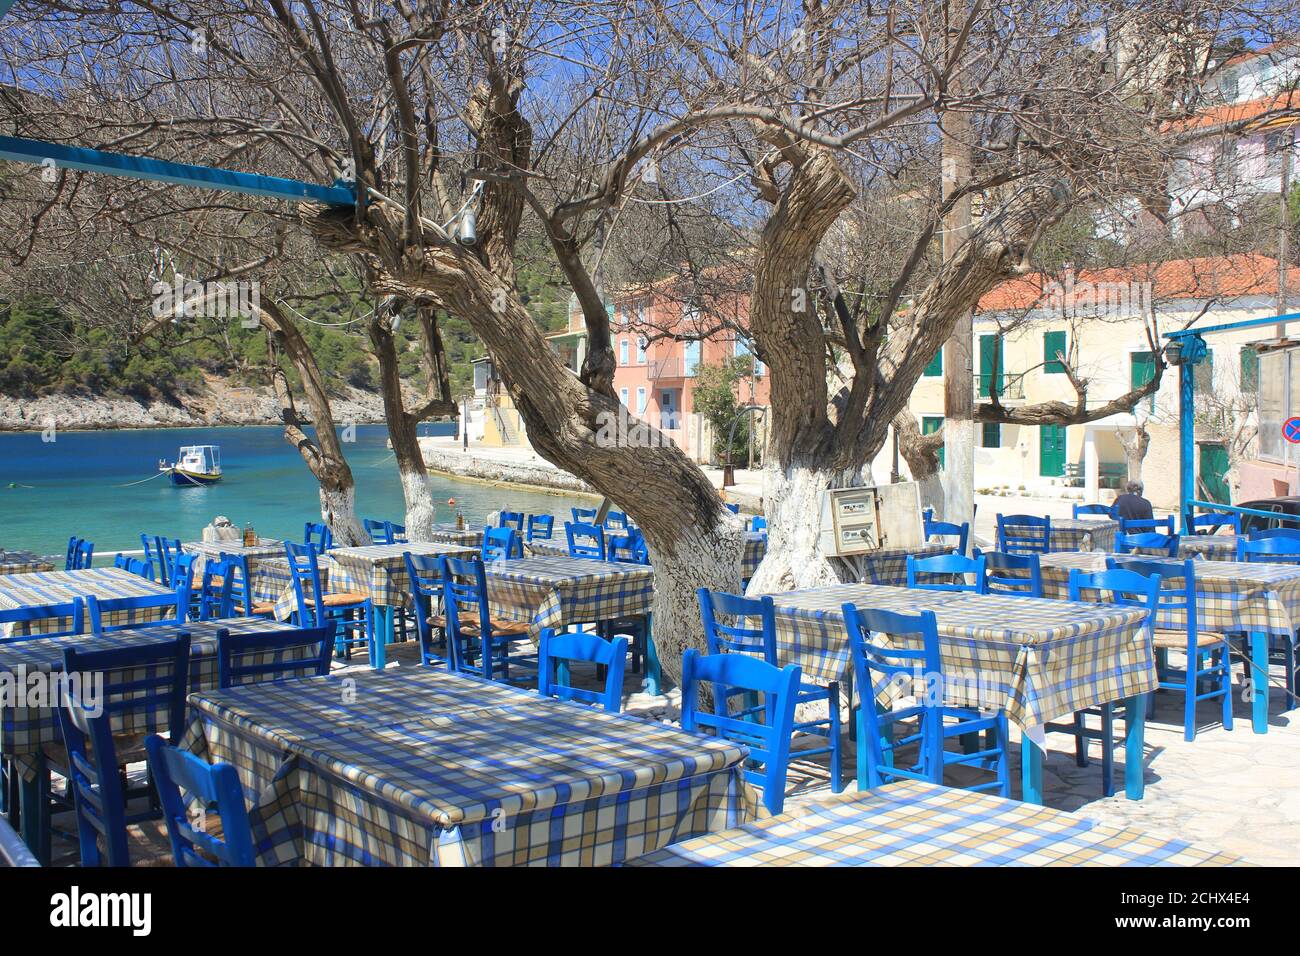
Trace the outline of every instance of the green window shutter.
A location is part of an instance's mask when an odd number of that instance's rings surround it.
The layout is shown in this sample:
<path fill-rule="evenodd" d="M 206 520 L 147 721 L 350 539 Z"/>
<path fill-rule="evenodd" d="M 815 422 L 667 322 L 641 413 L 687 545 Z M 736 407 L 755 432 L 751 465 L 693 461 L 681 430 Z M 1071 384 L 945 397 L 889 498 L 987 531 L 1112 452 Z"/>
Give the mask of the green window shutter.
<path fill-rule="evenodd" d="M 1194 367 L 1195 388 L 1200 394 L 1209 394 L 1213 388 L 1213 349 L 1207 349 L 1205 358 Z"/>
<path fill-rule="evenodd" d="M 990 385 L 995 385 L 1000 395 L 1002 391 L 1002 357 L 998 342 L 999 336 L 992 334 L 980 335 L 979 346 L 980 350 L 979 393 L 980 397 L 990 397 Z"/>
<path fill-rule="evenodd" d="M 990 448 L 997 448 L 1001 447 L 1001 424 L 996 422 L 984 422 L 982 425 L 982 434 L 981 447 Z"/>
<path fill-rule="evenodd" d="M 1067 346 L 1067 333 L 1063 331 L 1050 331 L 1044 333 L 1044 373 L 1049 374 L 1065 374 L 1065 366 L 1057 358 L 1058 353 L 1068 355 Z"/>
<path fill-rule="evenodd" d="M 921 430 L 923 435 L 934 433 L 940 429 L 944 420 L 943 416 L 923 416 L 921 420 Z M 939 464 L 940 468 L 945 467 L 945 449 L 941 447 L 938 456 Z"/>
<path fill-rule="evenodd" d="M 931 361 L 926 367 L 923 373 L 924 377 L 941 377 L 943 373 L 943 352 L 941 346 L 939 350 Z"/>
<path fill-rule="evenodd" d="M 1259 358 L 1258 353 L 1253 347 L 1245 346 L 1240 349 L 1240 387 L 1243 391 L 1257 389 L 1259 377 Z"/>
<path fill-rule="evenodd" d="M 1131 352 L 1130 367 L 1130 387 L 1135 390 L 1150 381 L 1155 376 L 1155 360 L 1153 355 L 1150 351 Z M 1152 395 L 1148 400 L 1150 410 L 1154 411 L 1156 406 L 1155 395 Z"/>

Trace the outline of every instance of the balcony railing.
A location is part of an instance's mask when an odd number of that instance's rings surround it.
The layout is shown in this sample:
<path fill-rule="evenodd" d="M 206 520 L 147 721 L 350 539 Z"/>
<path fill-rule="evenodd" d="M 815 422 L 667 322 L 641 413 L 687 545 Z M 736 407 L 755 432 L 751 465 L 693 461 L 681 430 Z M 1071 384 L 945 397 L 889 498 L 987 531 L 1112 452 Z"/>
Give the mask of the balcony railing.
<path fill-rule="evenodd" d="M 1000 399 L 1007 400 L 1024 400 L 1024 373 L 1017 373 L 1003 372 L 996 380 L 991 373 L 980 373 L 975 376 L 975 386 L 977 398 L 982 397 L 987 398 L 990 394 L 990 386 L 996 384 L 996 390 Z"/>
<path fill-rule="evenodd" d="M 650 380 L 671 379 L 690 377 L 694 376 L 694 370 L 687 371 L 686 361 L 681 357 L 672 357 L 664 359 L 650 360 L 648 364 L 648 376 Z"/>

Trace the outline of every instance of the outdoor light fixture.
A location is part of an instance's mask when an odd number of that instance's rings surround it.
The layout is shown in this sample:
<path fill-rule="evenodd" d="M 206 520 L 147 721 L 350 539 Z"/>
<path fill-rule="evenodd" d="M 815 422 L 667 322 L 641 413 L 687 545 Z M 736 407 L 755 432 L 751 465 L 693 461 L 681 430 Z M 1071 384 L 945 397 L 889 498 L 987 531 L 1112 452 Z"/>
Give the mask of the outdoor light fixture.
<path fill-rule="evenodd" d="M 1195 365 L 1205 358 L 1207 349 L 1204 339 L 1197 335 L 1173 337 L 1164 349 L 1165 360 L 1171 365 L 1177 366 L 1185 364 Z"/>

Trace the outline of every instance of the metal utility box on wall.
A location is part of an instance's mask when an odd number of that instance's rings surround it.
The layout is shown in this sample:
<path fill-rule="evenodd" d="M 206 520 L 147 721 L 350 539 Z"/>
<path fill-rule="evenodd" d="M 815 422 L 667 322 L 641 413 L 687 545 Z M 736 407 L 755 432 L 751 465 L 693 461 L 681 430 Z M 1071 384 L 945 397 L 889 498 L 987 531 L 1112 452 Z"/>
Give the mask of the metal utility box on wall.
<path fill-rule="evenodd" d="M 918 486 L 913 482 L 867 487 L 832 489 L 823 492 L 821 504 L 820 543 L 823 554 L 842 556 L 866 553 L 886 548 L 920 547 L 924 543 Z"/>

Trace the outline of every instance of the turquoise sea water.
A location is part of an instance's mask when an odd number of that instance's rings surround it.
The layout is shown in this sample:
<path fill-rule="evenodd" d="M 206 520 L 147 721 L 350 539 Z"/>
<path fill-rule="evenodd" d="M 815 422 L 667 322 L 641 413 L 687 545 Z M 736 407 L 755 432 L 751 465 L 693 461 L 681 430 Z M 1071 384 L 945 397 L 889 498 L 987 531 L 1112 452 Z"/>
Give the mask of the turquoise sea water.
<path fill-rule="evenodd" d="M 318 486 L 297 452 L 286 443 L 278 426 L 59 432 L 53 442 L 44 442 L 40 433 L 0 434 L 0 547 L 63 555 L 69 535 L 76 534 L 95 543 L 97 557 L 120 550 L 139 549 L 141 531 L 194 541 L 215 515 L 226 515 L 240 528 L 251 521 L 258 536 L 301 539 L 305 520 L 319 520 Z M 387 447 L 385 426 L 357 426 L 354 443 L 343 446 L 356 480 L 358 515 L 402 522 L 404 506 L 395 464 Z M 488 513 L 503 507 L 539 513 L 565 514 L 575 501 L 567 497 L 433 477 L 439 520 L 451 520 L 459 509 L 470 523 L 481 524 Z M 178 488 L 162 477 L 127 486 L 157 474 L 158 459 L 175 460 L 179 446 L 191 444 L 220 444 L 225 479 L 214 486 Z M 455 510 L 445 504 L 449 497 L 457 499 Z"/>

